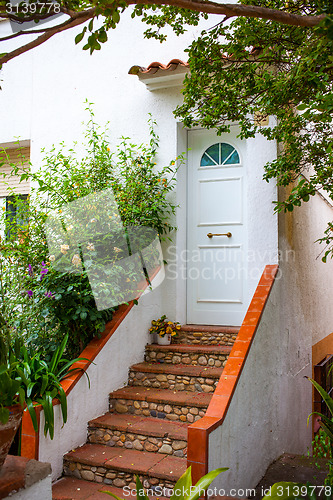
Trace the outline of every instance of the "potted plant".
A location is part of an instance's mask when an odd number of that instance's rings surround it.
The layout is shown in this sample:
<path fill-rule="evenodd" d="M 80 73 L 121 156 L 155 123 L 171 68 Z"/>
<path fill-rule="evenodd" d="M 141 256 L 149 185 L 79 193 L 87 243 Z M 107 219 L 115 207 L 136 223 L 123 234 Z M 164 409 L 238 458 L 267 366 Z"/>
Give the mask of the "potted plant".
<path fill-rule="evenodd" d="M 21 380 L 17 373 L 18 363 L 15 353 L 20 347 L 18 342 L 15 341 L 14 348 L 11 346 L 9 333 L 6 322 L 0 312 L 0 406 L 0 471 L 5 460 L 11 445 L 22 419 L 24 400 L 25 402 L 24 391 L 21 385 Z"/>
<path fill-rule="evenodd" d="M 172 337 L 176 336 L 181 327 L 179 323 L 177 322 L 168 321 L 166 315 L 163 315 L 159 320 L 153 320 L 151 324 L 150 333 L 155 334 L 157 343 L 160 345 L 170 345 Z"/>
<path fill-rule="evenodd" d="M 67 343 L 68 335 L 66 335 L 61 344 L 56 350 L 50 362 L 45 361 L 39 352 L 35 352 L 25 345 L 22 338 L 18 335 L 12 341 L 6 322 L 0 312 L 0 447 L 0 471 L 4 462 L 21 421 L 24 407 L 29 411 L 35 431 L 38 432 L 38 427 L 35 406 L 39 404 L 44 408 L 44 434 L 49 433 L 51 440 L 54 436 L 54 409 L 53 402 L 54 398 L 59 400 L 64 424 L 67 420 L 67 404 L 66 395 L 60 381 L 80 368 L 71 368 L 74 363 L 85 358 L 77 358 L 71 361 L 62 356 Z"/>

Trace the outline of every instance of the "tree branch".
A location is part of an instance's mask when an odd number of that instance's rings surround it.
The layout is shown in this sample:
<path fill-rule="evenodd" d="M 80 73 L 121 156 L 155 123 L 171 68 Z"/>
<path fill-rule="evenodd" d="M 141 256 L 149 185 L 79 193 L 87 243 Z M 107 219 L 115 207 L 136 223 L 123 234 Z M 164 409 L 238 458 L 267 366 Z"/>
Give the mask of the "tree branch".
<path fill-rule="evenodd" d="M 18 56 L 40 45 L 45 42 L 49 39 L 56 34 L 79 25 L 85 22 L 94 16 L 95 9 L 89 9 L 89 10 L 81 12 L 76 13 L 70 20 L 67 20 L 63 23 L 54 27 L 50 28 L 39 37 L 25 45 L 22 46 L 10 52 L 3 55 L 0 59 L 0 65 L 1 65 Z"/>
<path fill-rule="evenodd" d="M 249 17 L 265 19 L 278 22 L 284 24 L 297 26 L 312 27 L 316 26 L 326 17 L 325 14 L 312 16 L 293 14 L 280 10 L 272 9 L 256 6 L 236 4 L 220 4 L 215 2 L 202 0 L 127 0 L 127 4 L 160 5 L 167 5 L 204 13 L 222 15 L 228 18 L 240 16 L 245 17 Z"/>
<path fill-rule="evenodd" d="M 279 10 L 260 7 L 258 6 L 235 4 L 221 4 L 207 0 L 126 0 L 127 5 L 156 5 L 160 6 L 167 5 L 204 13 L 220 15 L 229 18 L 238 16 L 265 19 L 288 25 L 304 27 L 312 27 L 316 26 L 325 18 L 325 14 L 312 16 L 313 15 L 305 15 L 293 14 Z M 51 28 L 44 30 L 42 35 L 29 43 L 18 48 L 0 57 L 0 65 L 42 44 L 56 34 L 81 24 L 94 17 L 96 11 L 96 7 L 80 12 L 75 12 L 62 7 L 62 11 L 70 16 L 70 20 Z M 4 7 L 0 7 L 0 16 L 9 19 L 14 17 L 4 11 Z M 104 6 L 114 9 L 116 4 L 114 4 Z M 50 17 L 55 14 L 50 13 Z"/>

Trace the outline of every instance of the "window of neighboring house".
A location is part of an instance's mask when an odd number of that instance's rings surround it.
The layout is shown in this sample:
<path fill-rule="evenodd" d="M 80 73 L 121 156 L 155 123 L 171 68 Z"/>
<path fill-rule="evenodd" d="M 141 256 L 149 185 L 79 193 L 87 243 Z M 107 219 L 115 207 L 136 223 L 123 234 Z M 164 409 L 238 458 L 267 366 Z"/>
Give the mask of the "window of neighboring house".
<path fill-rule="evenodd" d="M 18 147 L 16 144 L 11 147 L 0 147 L 0 174 L 4 172 L 5 176 L 0 175 L 0 207 L 5 212 L 6 216 L 5 224 L 0 229 L 0 236 L 3 238 L 19 238 L 19 231 L 27 224 L 26 209 L 28 201 L 28 196 L 30 192 L 30 181 L 24 181 L 20 182 L 20 177 L 23 172 L 24 168 L 29 167 L 30 155 L 30 147 Z M 11 174 L 13 163 L 19 167 L 15 175 Z"/>
<path fill-rule="evenodd" d="M 28 194 L 19 194 L 21 195 L 10 196 L 6 197 L 6 214 L 5 233 L 7 239 L 19 238 L 22 231 L 28 224 L 27 212 Z"/>

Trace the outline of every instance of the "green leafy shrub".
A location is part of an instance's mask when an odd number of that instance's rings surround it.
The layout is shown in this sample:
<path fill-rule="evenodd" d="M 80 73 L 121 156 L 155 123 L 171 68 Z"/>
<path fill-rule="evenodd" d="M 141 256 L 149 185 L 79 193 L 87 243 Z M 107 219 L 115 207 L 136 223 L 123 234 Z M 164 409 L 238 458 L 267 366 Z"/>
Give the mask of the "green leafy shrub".
<path fill-rule="evenodd" d="M 35 173 L 23 165 L 12 165 L 12 174 L 19 175 L 22 180 L 30 180 L 33 187 L 31 195 L 25 206 L 25 218 L 10 231 L 10 235 L 0 245 L 5 260 L 4 265 L 11 263 L 12 269 L 8 271 L 3 282 L 4 296 L 7 302 L 12 295 L 18 304 L 11 310 L 7 307 L 6 318 L 13 328 L 19 328 L 30 342 L 42 350 L 44 359 L 50 360 L 52 354 L 60 345 L 65 333 L 70 334 L 65 352 L 72 357 L 77 356 L 92 338 L 104 330 L 106 322 L 111 319 L 114 308 L 97 310 L 85 267 L 81 272 L 61 272 L 52 266 L 52 257 L 49 253 L 46 241 L 45 224 L 50 211 L 58 211 L 60 220 L 63 225 L 62 210 L 66 204 L 93 193 L 112 188 L 124 226 L 147 226 L 155 229 L 161 238 L 170 237 L 170 233 L 175 229 L 170 220 L 177 208 L 169 197 L 175 185 L 176 165 L 183 161 L 182 156 L 159 170 L 156 165 L 158 138 L 154 131 L 154 121 L 149 118 L 150 140 L 148 144 L 135 145 L 127 138 L 122 138 L 120 144 L 111 151 L 108 138 L 108 130 L 103 130 L 95 124 L 92 109 L 88 106 L 90 115 L 84 145 L 85 155 L 81 158 L 73 148 L 67 150 L 63 142 L 59 148 L 54 147 L 48 152 L 44 151 L 44 160 L 41 169 Z M 5 211 L 2 215 L 2 224 L 9 222 Z M 132 281 L 132 276 L 124 276 L 123 282 Z M 81 251 L 76 257 L 83 261 Z"/>
<path fill-rule="evenodd" d="M 60 381 L 81 369 L 71 368 L 74 363 L 85 358 L 80 358 L 69 360 L 63 357 L 68 339 L 68 335 L 66 335 L 61 344 L 54 353 L 52 359 L 48 362 L 44 361 L 40 353 L 34 351 L 32 346 L 28 347 L 24 345 L 21 346 L 18 362 L 16 370 L 21 382 L 21 386 L 24 390 L 25 396 L 25 402 L 29 411 L 35 431 L 38 432 L 38 427 L 35 409 L 35 403 L 42 405 L 44 412 L 44 434 L 49 433 L 51 440 L 54 436 L 54 410 L 53 401 L 55 398 L 59 400 L 62 414 L 63 422 L 66 423 L 67 419 L 67 401 L 65 393 Z"/>

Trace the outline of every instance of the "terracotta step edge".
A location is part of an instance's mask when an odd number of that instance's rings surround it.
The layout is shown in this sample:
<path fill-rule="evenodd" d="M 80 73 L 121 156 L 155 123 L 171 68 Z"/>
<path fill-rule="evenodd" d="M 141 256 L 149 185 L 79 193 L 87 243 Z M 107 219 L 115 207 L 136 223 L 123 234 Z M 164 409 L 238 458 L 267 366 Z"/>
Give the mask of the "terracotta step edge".
<path fill-rule="evenodd" d="M 71 490 L 81 488 L 79 489 L 84 489 L 95 490 L 92 494 L 98 494 L 100 490 L 110 491 L 118 496 L 118 497 L 123 498 L 124 494 L 123 489 L 101 483 L 96 483 L 92 481 L 88 481 L 81 479 L 76 478 L 72 476 L 64 476 L 53 483 L 52 488 L 52 500 L 75 500 L 76 497 L 71 493 L 66 493 L 66 489 Z M 125 498 L 136 500 L 137 496 L 133 494 L 134 495 L 129 495 Z M 159 500 L 170 500 L 166 497 L 159 497 Z M 88 499 L 94 498 L 89 494 Z M 59 493 L 55 490 L 61 489 Z M 109 498 L 106 495 L 105 498 Z"/>
<path fill-rule="evenodd" d="M 159 363 L 143 362 L 131 366 L 130 371 L 145 373 L 180 375 L 188 376 L 190 377 L 215 378 L 219 379 L 223 371 L 223 367 L 207 367 L 200 365 L 173 364 L 165 363 Z M 179 371 L 181 368 L 181 372 Z"/>
<path fill-rule="evenodd" d="M 119 430 L 122 432 L 127 432 L 133 434 L 137 434 L 154 437 L 169 437 L 170 439 L 187 441 L 187 429 L 190 424 L 186 422 L 171 421 L 162 419 L 157 419 L 153 417 L 144 417 L 143 415 L 141 422 L 139 421 L 135 424 L 136 428 L 128 424 L 120 425 L 122 424 L 111 424 L 102 420 L 107 415 L 112 419 L 115 415 L 120 416 L 122 415 L 108 412 L 107 414 L 92 420 L 88 422 L 88 428 L 106 428 L 112 430 Z M 151 429 L 140 428 L 140 424 L 145 422 L 148 420 L 151 425 Z M 124 421 L 130 420 L 128 414 L 123 414 L 127 416 Z M 186 432 L 186 436 L 182 435 Z M 167 429 L 169 426 L 170 430 Z M 177 426 L 179 430 L 178 433 Z"/>
<path fill-rule="evenodd" d="M 240 326 L 235 327 L 235 326 L 210 325 L 198 325 L 192 324 L 194 325 L 182 325 L 180 331 L 187 332 L 196 332 L 201 333 L 199 332 L 216 333 L 225 333 L 236 334 L 240 331 Z"/>
<path fill-rule="evenodd" d="M 131 462 L 129 466 L 119 465 L 116 463 L 112 463 L 112 458 L 109 464 L 107 459 L 105 462 L 98 461 L 94 461 L 93 457 L 82 457 L 76 455 L 77 450 L 64 454 L 64 460 L 71 462 L 75 462 L 94 467 L 103 467 L 106 469 L 110 469 L 132 473 L 143 474 L 152 477 L 158 477 L 162 479 L 169 479 L 172 477 L 170 471 L 167 473 L 157 473 L 154 471 L 154 467 L 160 464 L 163 460 L 167 460 L 171 458 L 172 462 L 184 463 L 186 468 L 186 458 L 174 457 L 166 454 L 151 452 L 137 452 L 139 453 L 143 453 L 147 456 L 158 456 L 158 462 L 156 463 L 147 470 L 144 463 L 140 460 L 135 464 L 135 459 L 131 458 Z M 105 448 L 105 445 L 94 445 L 86 444 L 81 447 L 78 450 L 84 446 L 88 451 L 90 446 L 95 448 L 98 447 Z M 123 458 L 127 453 L 133 451 L 122 448 L 121 451 Z M 174 480 L 178 479 L 170 479 Z"/>
<path fill-rule="evenodd" d="M 171 344 L 168 346 L 164 346 L 157 344 L 146 344 L 146 350 L 157 350 L 162 352 L 167 351 L 183 352 L 196 353 L 219 354 L 230 353 L 232 348 L 232 346 L 221 344 L 212 345 L 202 344 Z"/>
<path fill-rule="evenodd" d="M 203 408 L 207 407 L 212 397 L 212 393 L 208 393 L 187 391 L 173 391 L 165 389 L 151 391 L 151 394 L 140 393 L 136 392 L 139 387 L 135 386 L 125 386 L 131 390 L 124 391 L 126 388 L 115 391 L 108 396 L 112 399 L 118 399 L 135 400 L 167 404 L 173 404 L 185 406 L 190 401 L 189 405 Z M 183 396 L 180 400 L 176 399 L 168 398 L 169 393 L 179 394 Z M 208 400 L 205 404 L 193 400 L 196 396 Z M 156 395 L 157 391 L 160 396 L 159 397 Z"/>

